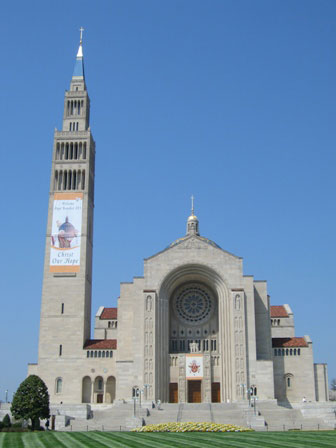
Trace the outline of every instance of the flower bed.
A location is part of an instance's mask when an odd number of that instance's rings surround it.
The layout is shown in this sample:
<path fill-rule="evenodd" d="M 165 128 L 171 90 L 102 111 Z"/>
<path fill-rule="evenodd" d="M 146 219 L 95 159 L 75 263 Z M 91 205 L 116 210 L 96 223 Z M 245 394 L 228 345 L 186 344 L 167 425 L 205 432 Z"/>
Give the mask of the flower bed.
<path fill-rule="evenodd" d="M 182 422 L 184 423 L 175 422 L 166 423 L 154 424 L 136 428 L 131 431 L 138 432 L 242 432 L 253 431 L 251 429 L 231 424 L 219 424 L 207 422 Z"/>

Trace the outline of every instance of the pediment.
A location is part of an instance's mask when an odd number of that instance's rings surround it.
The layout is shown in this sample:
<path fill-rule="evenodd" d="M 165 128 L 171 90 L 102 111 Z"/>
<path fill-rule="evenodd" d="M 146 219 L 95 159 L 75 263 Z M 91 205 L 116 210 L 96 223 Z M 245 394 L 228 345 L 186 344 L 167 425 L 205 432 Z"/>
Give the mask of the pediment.
<path fill-rule="evenodd" d="M 155 257 L 168 251 L 174 250 L 181 251 L 196 250 L 205 251 L 213 249 L 218 250 L 236 258 L 240 258 L 224 250 L 213 241 L 204 237 L 197 235 L 187 235 L 187 236 L 180 238 L 176 240 L 172 243 L 165 249 L 157 253 L 152 256 L 147 258 L 147 260 Z"/>

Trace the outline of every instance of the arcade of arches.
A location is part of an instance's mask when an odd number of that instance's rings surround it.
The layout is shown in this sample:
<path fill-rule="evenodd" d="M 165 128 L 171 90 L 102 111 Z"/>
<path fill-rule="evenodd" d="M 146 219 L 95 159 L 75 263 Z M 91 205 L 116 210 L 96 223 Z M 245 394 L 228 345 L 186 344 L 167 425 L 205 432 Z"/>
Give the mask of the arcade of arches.
<path fill-rule="evenodd" d="M 89 376 L 85 376 L 82 380 L 82 403 L 111 403 L 115 400 L 116 384 L 115 377 L 110 376 L 105 379 L 101 376 L 98 376 L 93 379 Z"/>

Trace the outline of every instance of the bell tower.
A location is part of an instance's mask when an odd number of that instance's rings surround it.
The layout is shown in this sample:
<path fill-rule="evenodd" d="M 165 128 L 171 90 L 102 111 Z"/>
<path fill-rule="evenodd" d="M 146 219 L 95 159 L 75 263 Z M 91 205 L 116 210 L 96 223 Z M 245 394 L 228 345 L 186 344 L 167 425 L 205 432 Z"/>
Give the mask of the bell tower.
<path fill-rule="evenodd" d="M 80 42 L 69 90 L 65 92 L 63 121 L 61 132 L 55 129 L 51 173 L 44 267 L 40 324 L 38 363 L 34 370 L 46 383 L 52 396 L 54 378 L 59 366 L 73 363 L 80 355 L 86 340 L 90 338 L 92 270 L 94 191 L 95 145 L 90 128 L 90 102 L 85 82 L 82 40 L 83 28 L 80 32 Z"/>

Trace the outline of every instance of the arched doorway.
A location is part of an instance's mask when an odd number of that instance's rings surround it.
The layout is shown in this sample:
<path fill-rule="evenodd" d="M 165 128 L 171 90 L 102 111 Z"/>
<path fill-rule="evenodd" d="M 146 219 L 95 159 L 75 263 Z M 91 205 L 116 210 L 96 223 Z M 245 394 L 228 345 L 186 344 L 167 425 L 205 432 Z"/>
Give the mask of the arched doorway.
<path fill-rule="evenodd" d="M 115 386 L 116 384 L 115 377 L 111 376 L 107 378 L 106 386 L 106 390 L 105 403 L 113 403 L 113 402 L 115 398 Z"/>
<path fill-rule="evenodd" d="M 91 393 L 92 389 L 91 378 L 87 376 L 85 376 L 82 381 L 82 403 L 90 403 L 91 401 Z"/>
<path fill-rule="evenodd" d="M 97 403 L 103 403 L 104 401 L 104 382 L 102 377 L 101 376 L 97 376 L 94 383 L 94 402 Z"/>

